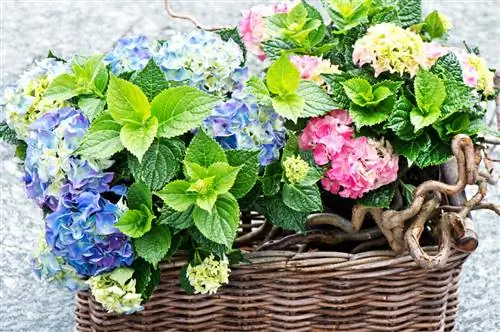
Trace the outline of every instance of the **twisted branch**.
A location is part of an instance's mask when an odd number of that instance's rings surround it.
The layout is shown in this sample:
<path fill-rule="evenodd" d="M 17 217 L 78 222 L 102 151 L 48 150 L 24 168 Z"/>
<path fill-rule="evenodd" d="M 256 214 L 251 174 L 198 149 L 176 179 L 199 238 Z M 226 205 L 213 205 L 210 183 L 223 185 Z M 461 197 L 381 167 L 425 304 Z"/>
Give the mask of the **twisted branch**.
<path fill-rule="evenodd" d="M 316 214 L 312 214 L 307 217 L 306 223 L 308 226 L 327 225 L 333 226 L 338 228 L 342 230 L 347 233 L 353 233 L 354 231 L 351 221 L 339 215 L 331 213 L 318 213 Z"/>
<path fill-rule="evenodd" d="M 179 14 L 173 10 L 172 9 L 170 5 L 170 1 L 168 0 L 164 0 L 164 4 L 165 8 L 166 11 L 169 16 L 175 19 L 186 20 L 190 22 L 197 28 L 207 31 L 214 31 L 223 29 L 232 28 L 231 26 L 206 26 L 202 25 L 199 21 L 192 16 L 184 14 Z"/>

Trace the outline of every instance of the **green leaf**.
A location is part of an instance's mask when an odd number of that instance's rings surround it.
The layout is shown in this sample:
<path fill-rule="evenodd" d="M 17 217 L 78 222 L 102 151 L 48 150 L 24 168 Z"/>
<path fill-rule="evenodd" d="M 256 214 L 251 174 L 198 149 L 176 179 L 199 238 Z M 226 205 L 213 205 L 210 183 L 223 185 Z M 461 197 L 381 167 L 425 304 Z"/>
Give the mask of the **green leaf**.
<path fill-rule="evenodd" d="M 301 96 L 296 93 L 292 93 L 284 96 L 277 96 L 272 99 L 273 108 L 277 113 L 285 118 L 289 119 L 296 123 L 298 118 L 300 117 L 304 109 L 305 105 L 305 99 Z"/>
<path fill-rule="evenodd" d="M 196 243 L 196 248 L 204 251 L 208 253 L 212 253 L 219 257 L 219 258 L 223 258 L 227 253 L 231 251 L 231 248 L 229 248 L 225 245 L 214 242 L 208 239 L 195 227 L 191 227 L 189 230 L 189 234 L 194 242 Z"/>
<path fill-rule="evenodd" d="M 132 210 L 140 210 L 142 205 L 146 206 L 150 210 L 152 210 L 152 194 L 148 188 L 144 183 L 140 182 L 134 182 L 129 188 L 126 195 L 127 199 L 127 207 Z"/>
<path fill-rule="evenodd" d="M 299 144 L 298 137 L 294 134 L 289 132 L 287 140 L 283 149 L 282 157 L 281 160 L 282 164 L 287 158 L 292 157 L 293 157 L 299 154 Z"/>
<path fill-rule="evenodd" d="M 312 117 L 319 116 L 323 115 L 332 110 L 336 108 L 336 105 L 327 93 L 319 86 L 315 83 L 310 81 L 301 81 L 297 93 L 300 96 L 305 100 L 305 105 L 303 110 L 300 115 L 300 117 Z"/>
<path fill-rule="evenodd" d="M 442 164 L 448 161 L 452 156 L 452 152 L 449 143 L 444 142 L 436 135 L 432 135 L 430 138 L 430 144 L 429 148 L 420 151 L 416 160 L 415 161 L 416 165 L 421 168 L 425 168 L 431 166 L 437 166 Z"/>
<path fill-rule="evenodd" d="M 399 18 L 401 22 L 403 29 L 419 23 L 421 21 L 422 17 L 421 0 L 398 0 L 398 10 Z"/>
<path fill-rule="evenodd" d="M 226 245 L 226 247 L 231 248 L 236 235 L 239 224 L 240 213 L 238 203 L 236 199 L 229 193 L 219 195 L 219 196 L 211 213 L 208 212 L 196 206 L 193 213 L 194 222 L 199 231 L 208 239 L 217 243 Z"/>
<path fill-rule="evenodd" d="M 474 107 L 474 100 L 471 95 L 472 89 L 461 82 L 450 80 L 444 81 L 445 85 L 446 93 L 446 98 L 441 108 L 441 118 L 445 118 L 451 115 L 456 112 L 467 112 Z"/>
<path fill-rule="evenodd" d="M 440 38 L 444 36 L 446 34 L 447 30 L 445 24 L 442 20 L 437 10 L 434 10 L 425 18 L 424 23 L 424 27 L 427 32 L 428 32 L 431 39 Z"/>
<path fill-rule="evenodd" d="M 297 46 L 291 41 L 286 40 L 278 38 L 279 39 L 273 39 L 262 42 L 261 45 L 264 51 L 270 60 L 274 60 L 278 58 L 284 53 L 290 53 L 296 50 Z"/>
<path fill-rule="evenodd" d="M 397 139 L 394 142 L 394 147 L 397 153 L 404 156 L 408 159 L 410 165 L 414 163 L 417 159 L 421 151 L 430 149 L 431 143 L 429 136 L 424 134 L 410 141 L 405 141 Z"/>
<path fill-rule="evenodd" d="M 265 106 L 272 106 L 272 100 L 270 96 L 269 92 L 266 86 L 262 80 L 256 76 L 252 76 L 246 83 L 246 90 L 256 98 L 258 104 Z"/>
<path fill-rule="evenodd" d="M 404 182 L 400 181 L 401 193 L 405 202 L 405 206 L 409 206 L 413 203 L 414 197 L 415 192 L 416 188 L 414 185 L 410 184 L 405 184 Z"/>
<path fill-rule="evenodd" d="M 90 159 L 99 159 L 103 160 L 108 159 L 116 153 L 123 149 L 123 145 L 120 138 L 121 125 L 115 121 L 113 119 L 109 113 L 104 113 L 93 122 L 85 135 L 75 153 Z"/>
<path fill-rule="evenodd" d="M 273 196 L 277 194 L 280 190 L 281 186 L 281 182 L 283 175 L 283 173 L 280 162 L 276 161 L 265 167 L 264 175 L 260 179 L 262 186 L 263 192 L 265 196 Z"/>
<path fill-rule="evenodd" d="M 166 205 L 177 211 L 183 211 L 188 210 L 189 206 L 196 203 L 197 193 L 191 192 L 187 190 L 192 186 L 189 182 L 182 180 L 176 180 L 166 185 L 162 190 L 154 193 L 158 196 L 164 201 Z"/>
<path fill-rule="evenodd" d="M 207 168 L 214 163 L 218 162 L 222 162 L 227 163 L 227 158 L 224 151 L 220 146 L 213 138 L 208 136 L 203 130 L 198 130 L 196 136 L 194 137 L 186 151 L 185 160 L 189 162 L 195 163 Z"/>
<path fill-rule="evenodd" d="M 84 89 L 87 92 L 94 92 L 101 96 L 105 89 L 108 81 L 108 73 L 105 65 L 103 62 L 104 55 L 95 55 L 88 58 L 83 65 L 83 72 L 77 72 L 76 75 L 77 80 L 82 79 L 85 85 Z"/>
<path fill-rule="evenodd" d="M 254 186 L 257 180 L 259 169 L 259 158 L 258 160 L 259 151 L 243 150 L 227 150 L 226 153 L 229 165 L 237 167 L 241 167 L 230 191 L 233 196 L 238 199 L 244 197 Z"/>
<path fill-rule="evenodd" d="M 366 106 L 368 102 L 372 101 L 374 98 L 371 84 L 367 80 L 360 78 L 352 78 L 342 83 L 344 90 L 346 94 L 353 103 L 360 106 Z"/>
<path fill-rule="evenodd" d="M 162 224 L 170 226 L 174 230 L 174 234 L 186 229 L 190 228 L 194 224 L 193 215 L 194 205 L 192 205 L 186 210 L 181 212 L 173 210 L 164 211 L 161 215 L 158 220 L 158 224 Z"/>
<path fill-rule="evenodd" d="M 50 100 L 67 100 L 73 97 L 78 95 L 78 85 L 75 77 L 69 74 L 63 74 L 56 77 L 49 85 L 46 90 L 44 94 L 44 98 Z"/>
<path fill-rule="evenodd" d="M 171 243 L 171 234 L 168 226 L 162 225 L 157 225 L 159 226 L 152 227 L 152 229 L 141 237 L 134 240 L 134 247 L 136 252 L 138 256 L 143 258 L 147 262 L 153 265 L 154 268 L 157 268 L 158 263 L 164 258 L 168 251 L 170 247 Z"/>
<path fill-rule="evenodd" d="M 134 270 L 134 276 L 133 276 L 136 281 L 136 292 L 141 294 L 143 302 L 147 301 L 154 291 L 160 280 L 160 269 L 154 269 L 152 265 L 148 263 L 140 257 L 135 257 L 132 267 Z"/>
<path fill-rule="evenodd" d="M 335 74 L 331 75 L 321 75 L 330 87 L 331 91 L 330 90 L 330 95 L 333 101 L 339 108 L 344 109 L 348 109 L 351 103 L 351 101 L 345 92 L 344 87 L 342 84 L 344 81 L 348 79 L 346 75 L 341 75 Z"/>
<path fill-rule="evenodd" d="M 153 100 L 160 92 L 168 88 L 169 86 L 164 74 L 153 59 L 150 59 L 145 68 L 136 74 L 138 75 L 134 78 L 133 83 L 140 87 L 146 96 L 149 101 Z"/>
<path fill-rule="evenodd" d="M 416 101 L 419 108 L 424 114 L 438 111 L 440 107 L 444 101 L 446 97 L 445 85 L 441 79 L 436 75 L 430 72 L 424 70 L 420 70 L 417 74 L 414 84 L 415 94 Z"/>
<path fill-rule="evenodd" d="M 138 124 L 128 123 L 123 126 L 120 131 L 120 138 L 122 143 L 124 147 L 134 155 L 141 162 L 143 157 L 146 152 L 150 147 L 156 135 L 158 128 L 158 121 L 156 117 L 152 117 L 144 124 Z"/>
<path fill-rule="evenodd" d="M 316 185 L 310 186 L 305 186 L 297 184 L 291 184 L 285 183 L 283 189 L 283 202 L 290 208 L 297 211 L 302 212 L 311 212 L 322 211 L 323 207 L 319 190 Z"/>
<path fill-rule="evenodd" d="M 95 118 L 103 112 L 106 104 L 106 101 L 102 99 L 93 97 L 81 97 L 78 101 L 78 106 L 89 120 L 90 121 L 92 122 Z"/>
<path fill-rule="evenodd" d="M 28 147 L 26 143 L 23 141 L 17 141 L 15 152 L 15 156 L 19 159 L 24 162 L 26 159 L 27 147 Z"/>
<path fill-rule="evenodd" d="M 288 55 L 284 54 L 271 64 L 268 70 L 266 77 L 266 81 L 269 91 L 280 96 L 284 96 L 288 94 L 296 91 L 300 83 L 300 73 L 296 66 L 289 60 Z"/>
<path fill-rule="evenodd" d="M 220 35 L 221 39 L 227 42 L 227 41 L 232 40 L 239 46 L 242 51 L 243 55 L 243 63 L 245 63 L 247 58 L 247 50 L 240 34 L 238 29 L 236 27 L 234 28 L 228 28 L 222 29 L 215 31 L 216 33 Z"/>
<path fill-rule="evenodd" d="M 3 123 L 0 123 L 0 139 L 9 144 L 16 144 L 17 140 L 17 137 L 15 131 L 8 126 L 5 122 L 1 122 Z"/>
<path fill-rule="evenodd" d="M 209 191 L 209 192 L 202 194 L 197 195 L 196 206 L 208 212 L 210 214 L 216 202 L 218 197 L 217 193 L 213 191 Z M 198 180 L 201 181 L 203 180 Z"/>
<path fill-rule="evenodd" d="M 380 123 L 386 120 L 389 116 L 389 112 L 382 112 L 378 110 L 359 106 L 353 103 L 349 109 L 349 113 L 358 128 L 365 126 L 372 126 L 376 124 Z"/>
<path fill-rule="evenodd" d="M 194 294 L 195 290 L 193 286 L 190 283 L 187 276 L 187 269 L 189 265 L 190 264 L 187 264 L 183 266 L 179 273 L 179 279 L 181 288 L 189 295 L 190 295 Z"/>
<path fill-rule="evenodd" d="M 185 176 L 192 181 L 194 181 L 208 177 L 207 168 L 203 167 L 196 163 L 193 163 L 186 161 L 184 163 Z"/>
<path fill-rule="evenodd" d="M 414 128 L 410 120 L 410 113 L 414 107 L 408 99 L 403 95 L 397 101 L 394 106 L 394 108 L 389 117 L 387 122 L 384 127 L 384 128 L 392 130 L 396 135 L 399 138 L 406 141 L 414 139 L 416 136 L 414 132 Z"/>
<path fill-rule="evenodd" d="M 215 163 L 210 165 L 207 171 L 207 176 L 215 176 L 215 177 L 212 189 L 218 194 L 228 193 L 233 186 L 236 180 L 238 174 L 241 168 L 240 166 L 233 167 L 226 163 Z"/>
<path fill-rule="evenodd" d="M 210 115 L 214 106 L 219 102 L 219 98 L 203 92 L 195 88 L 186 86 L 181 86 L 168 89 L 164 91 L 154 98 L 151 104 L 151 113 L 158 118 L 159 127 L 158 130 L 158 136 L 162 137 L 169 138 L 181 135 L 192 129 L 198 127 L 206 117 Z"/>
<path fill-rule="evenodd" d="M 150 117 L 151 113 L 150 106 L 147 98 L 139 87 L 125 80 L 112 76 L 111 77 L 107 93 L 107 98 L 108 108 L 114 120 L 121 124 L 130 124 L 141 125 Z"/>
<path fill-rule="evenodd" d="M 126 210 L 114 226 L 118 228 L 122 233 L 128 236 L 135 238 L 141 237 L 151 229 L 152 222 L 155 217 L 146 205 L 141 205 L 141 210 Z"/>
<path fill-rule="evenodd" d="M 322 0 L 331 18 L 338 30 L 334 31 L 335 33 L 342 34 L 361 24 L 368 22 L 368 15 L 370 3 L 372 1 L 362 0 L 353 0 L 349 1 L 341 0 Z"/>
<path fill-rule="evenodd" d="M 308 217 L 308 213 L 300 212 L 294 210 L 285 205 L 281 195 L 277 195 L 272 197 L 266 198 L 265 203 L 265 213 L 266 219 L 270 221 L 274 226 L 280 227 L 286 230 L 289 230 L 297 232 L 301 232 L 305 230 L 307 215 Z"/>
<path fill-rule="evenodd" d="M 390 184 L 386 185 L 379 188 L 371 191 L 367 193 L 361 198 L 356 201 L 356 204 L 365 206 L 374 207 L 385 208 L 389 208 L 395 193 L 395 183 Z"/>
<path fill-rule="evenodd" d="M 145 154 L 140 165 L 139 174 L 139 178 L 153 190 L 157 190 L 164 187 L 166 184 L 176 176 L 180 169 L 181 161 L 175 150 L 177 146 L 172 140 L 160 139 L 155 139 Z"/>
<path fill-rule="evenodd" d="M 424 114 L 419 110 L 419 109 L 415 108 L 411 111 L 410 115 L 410 119 L 411 123 L 414 127 L 415 132 L 419 131 L 419 130 L 432 124 L 437 121 L 440 117 L 441 116 L 441 112 L 439 108 L 432 108 L 434 109 L 428 111 L 428 113 Z"/>
<path fill-rule="evenodd" d="M 436 74 L 444 79 L 458 82 L 463 83 L 463 78 L 461 66 L 457 56 L 453 52 L 449 52 L 448 54 L 438 59 L 430 70 L 432 73 Z"/>

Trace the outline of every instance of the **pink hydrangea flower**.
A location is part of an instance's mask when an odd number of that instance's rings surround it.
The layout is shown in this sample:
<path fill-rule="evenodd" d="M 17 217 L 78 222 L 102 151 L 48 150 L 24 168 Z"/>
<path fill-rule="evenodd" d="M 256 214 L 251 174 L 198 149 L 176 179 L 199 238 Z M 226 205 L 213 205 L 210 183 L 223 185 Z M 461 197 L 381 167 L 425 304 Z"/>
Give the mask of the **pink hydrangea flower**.
<path fill-rule="evenodd" d="M 243 11 L 243 18 L 238 25 L 241 36 L 248 51 L 255 55 L 262 61 L 266 59 L 266 55 L 262 49 L 261 44 L 264 41 L 271 38 L 266 28 L 266 18 L 278 13 L 287 13 L 293 9 L 300 1 L 283 0 L 273 6 L 268 6 L 262 5 L 256 6 L 248 10 Z"/>
<path fill-rule="evenodd" d="M 330 163 L 330 167 L 325 173 L 321 182 L 324 189 L 343 197 L 355 199 L 361 197 L 366 193 L 396 180 L 398 169 L 398 156 L 394 154 L 391 145 L 386 141 L 379 141 L 365 137 L 355 138 L 351 118 L 346 110 L 334 110 L 325 116 L 311 119 L 299 139 L 299 148 L 306 150 L 312 150 L 314 158 L 317 164 L 322 166 Z"/>
<path fill-rule="evenodd" d="M 290 59 L 299 70 L 301 75 L 301 78 L 305 80 L 309 80 L 317 82 L 318 84 L 322 84 L 323 80 L 321 77 L 322 74 L 329 74 L 340 73 L 338 66 L 332 65 L 330 61 L 323 59 L 319 57 L 311 56 L 292 56 Z"/>
<path fill-rule="evenodd" d="M 426 61 L 426 66 L 424 67 L 428 68 L 432 67 L 438 59 L 442 57 L 450 52 L 450 49 L 436 42 L 431 42 L 429 43 L 425 43 L 425 47 Z"/>

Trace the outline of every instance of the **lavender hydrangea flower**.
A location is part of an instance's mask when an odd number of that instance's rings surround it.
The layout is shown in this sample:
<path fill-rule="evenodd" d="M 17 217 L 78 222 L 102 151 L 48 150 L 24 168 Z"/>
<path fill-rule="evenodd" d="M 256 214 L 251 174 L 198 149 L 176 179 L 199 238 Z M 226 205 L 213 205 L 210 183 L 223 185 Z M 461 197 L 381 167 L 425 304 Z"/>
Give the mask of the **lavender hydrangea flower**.
<path fill-rule="evenodd" d="M 0 102 L 2 116 L 1 114 L 0 118 L 12 129 L 16 132 L 18 138 L 23 139 L 27 139 L 29 125 L 40 117 L 46 112 L 63 107 L 64 101 L 50 101 L 42 98 L 48 86 L 53 79 L 63 73 L 69 72 L 70 68 L 68 64 L 51 58 L 47 58 L 37 62 L 33 67 L 24 73 L 15 85 L 7 87 L 4 92 Z"/>
<path fill-rule="evenodd" d="M 283 147 L 286 139 L 286 130 L 284 126 L 284 120 L 270 107 L 259 106 L 253 96 L 242 92 L 241 90 L 236 90 L 233 94 L 231 99 L 216 106 L 212 114 L 204 122 L 204 126 L 209 134 L 211 134 L 219 143 L 224 149 L 260 149 L 259 159 L 262 166 L 266 165 L 279 158 L 279 149 Z"/>
<path fill-rule="evenodd" d="M 49 282 L 53 282 L 60 286 L 64 287 L 71 291 L 77 291 L 89 288 L 84 279 L 80 278 L 73 267 L 64 262 L 64 260 L 60 257 L 55 256 L 51 251 L 43 237 L 39 242 L 39 246 L 37 251 L 31 259 L 33 270 L 38 279 L 45 280 Z"/>
<path fill-rule="evenodd" d="M 196 30 L 188 34 L 177 34 L 165 42 L 155 55 L 155 60 L 166 76 L 167 80 L 176 81 L 185 81 L 187 84 L 209 92 L 223 94 L 234 89 L 247 75 L 247 69 L 240 66 L 243 61 L 243 54 L 239 46 L 232 40 L 226 41 L 222 40 L 218 34 L 199 30 Z"/>
<path fill-rule="evenodd" d="M 114 226 L 122 213 L 116 206 L 96 192 L 86 191 L 75 195 L 68 193 L 61 197 L 57 209 L 46 217 L 46 240 L 54 255 L 60 257 L 77 271 L 80 276 L 92 276 L 124 266 L 130 266 L 133 261 L 133 252 L 130 240 Z"/>
<path fill-rule="evenodd" d="M 112 51 L 105 56 L 103 60 L 105 64 L 109 64 L 113 74 L 118 75 L 125 72 L 136 71 L 141 70 L 145 67 L 149 60 L 153 55 L 154 47 L 152 42 L 146 36 L 138 36 L 136 37 L 124 37 L 119 39 Z"/>

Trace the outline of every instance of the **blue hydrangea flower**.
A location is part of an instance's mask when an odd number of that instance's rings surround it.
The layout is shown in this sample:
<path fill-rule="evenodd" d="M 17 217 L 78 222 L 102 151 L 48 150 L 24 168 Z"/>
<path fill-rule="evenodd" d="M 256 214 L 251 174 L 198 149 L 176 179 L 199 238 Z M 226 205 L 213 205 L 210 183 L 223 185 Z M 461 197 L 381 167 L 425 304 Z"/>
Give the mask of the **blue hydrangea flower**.
<path fill-rule="evenodd" d="M 82 276 L 92 276 L 112 270 L 118 267 L 129 266 L 133 263 L 133 251 L 129 239 L 114 226 L 122 213 L 117 206 L 101 196 L 99 192 L 85 191 L 78 194 L 67 193 L 61 197 L 57 209 L 46 217 L 46 240 L 54 255 L 61 257 Z"/>
<path fill-rule="evenodd" d="M 183 82 L 187 84 L 209 92 L 223 94 L 234 89 L 247 75 L 247 69 L 240 66 L 243 61 L 243 54 L 239 46 L 233 40 L 223 41 L 219 35 L 215 33 L 200 30 L 196 30 L 188 34 L 178 34 L 173 36 L 163 44 L 155 55 L 155 60 L 166 76 L 167 80 Z"/>
<path fill-rule="evenodd" d="M 139 36 L 137 37 L 124 37 L 119 39 L 111 52 L 106 55 L 103 60 L 105 64 L 109 64 L 113 74 L 118 75 L 125 72 L 136 71 L 141 70 L 145 67 L 149 60 L 153 55 L 154 45 L 146 36 Z"/>
<path fill-rule="evenodd" d="M 39 246 L 37 251 L 32 258 L 31 262 L 33 270 L 38 279 L 44 280 L 55 283 L 60 286 L 64 287 L 71 291 L 77 291 L 89 288 L 84 279 L 81 278 L 73 267 L 65 263 L 62 258 L 54 255 L 51 251 L 44 238 L 39 241 Z"/>
<path fill-rule="evenodd" d="M 52 80 L 59 75 L 70 71 L 69 64 L 51 58 L 47 58 L 40 61 L 36 62 L 34 66 L 24 73 L 15 85 L 7 87 L 4 92 L 0 102 L 1 110 L 0 119 L 16 132 L 18 138 L 23 139 L 27 139 L 29 125 L 45 113 L 52 110 L 60 108 L 64 105 L 64 101 L 49 101 L 42 98 L 45 91 Z"/>
<path fill-rule="evenodd" d="M 284 120 L 270 107 L 259 106 L 253 96 L 237 90 L 233 94 L 231 99 L 216 106 L 211 116 L 205 119 L 204 125 L 208 133 L 212 135 L 221 145 L 224 149 L 260 149 L 259 159 L 262 166 L 264 166 L 279 158 L 279 151 L 284 145 L 286 138 L 286 130 L 284 126 Z"/>

